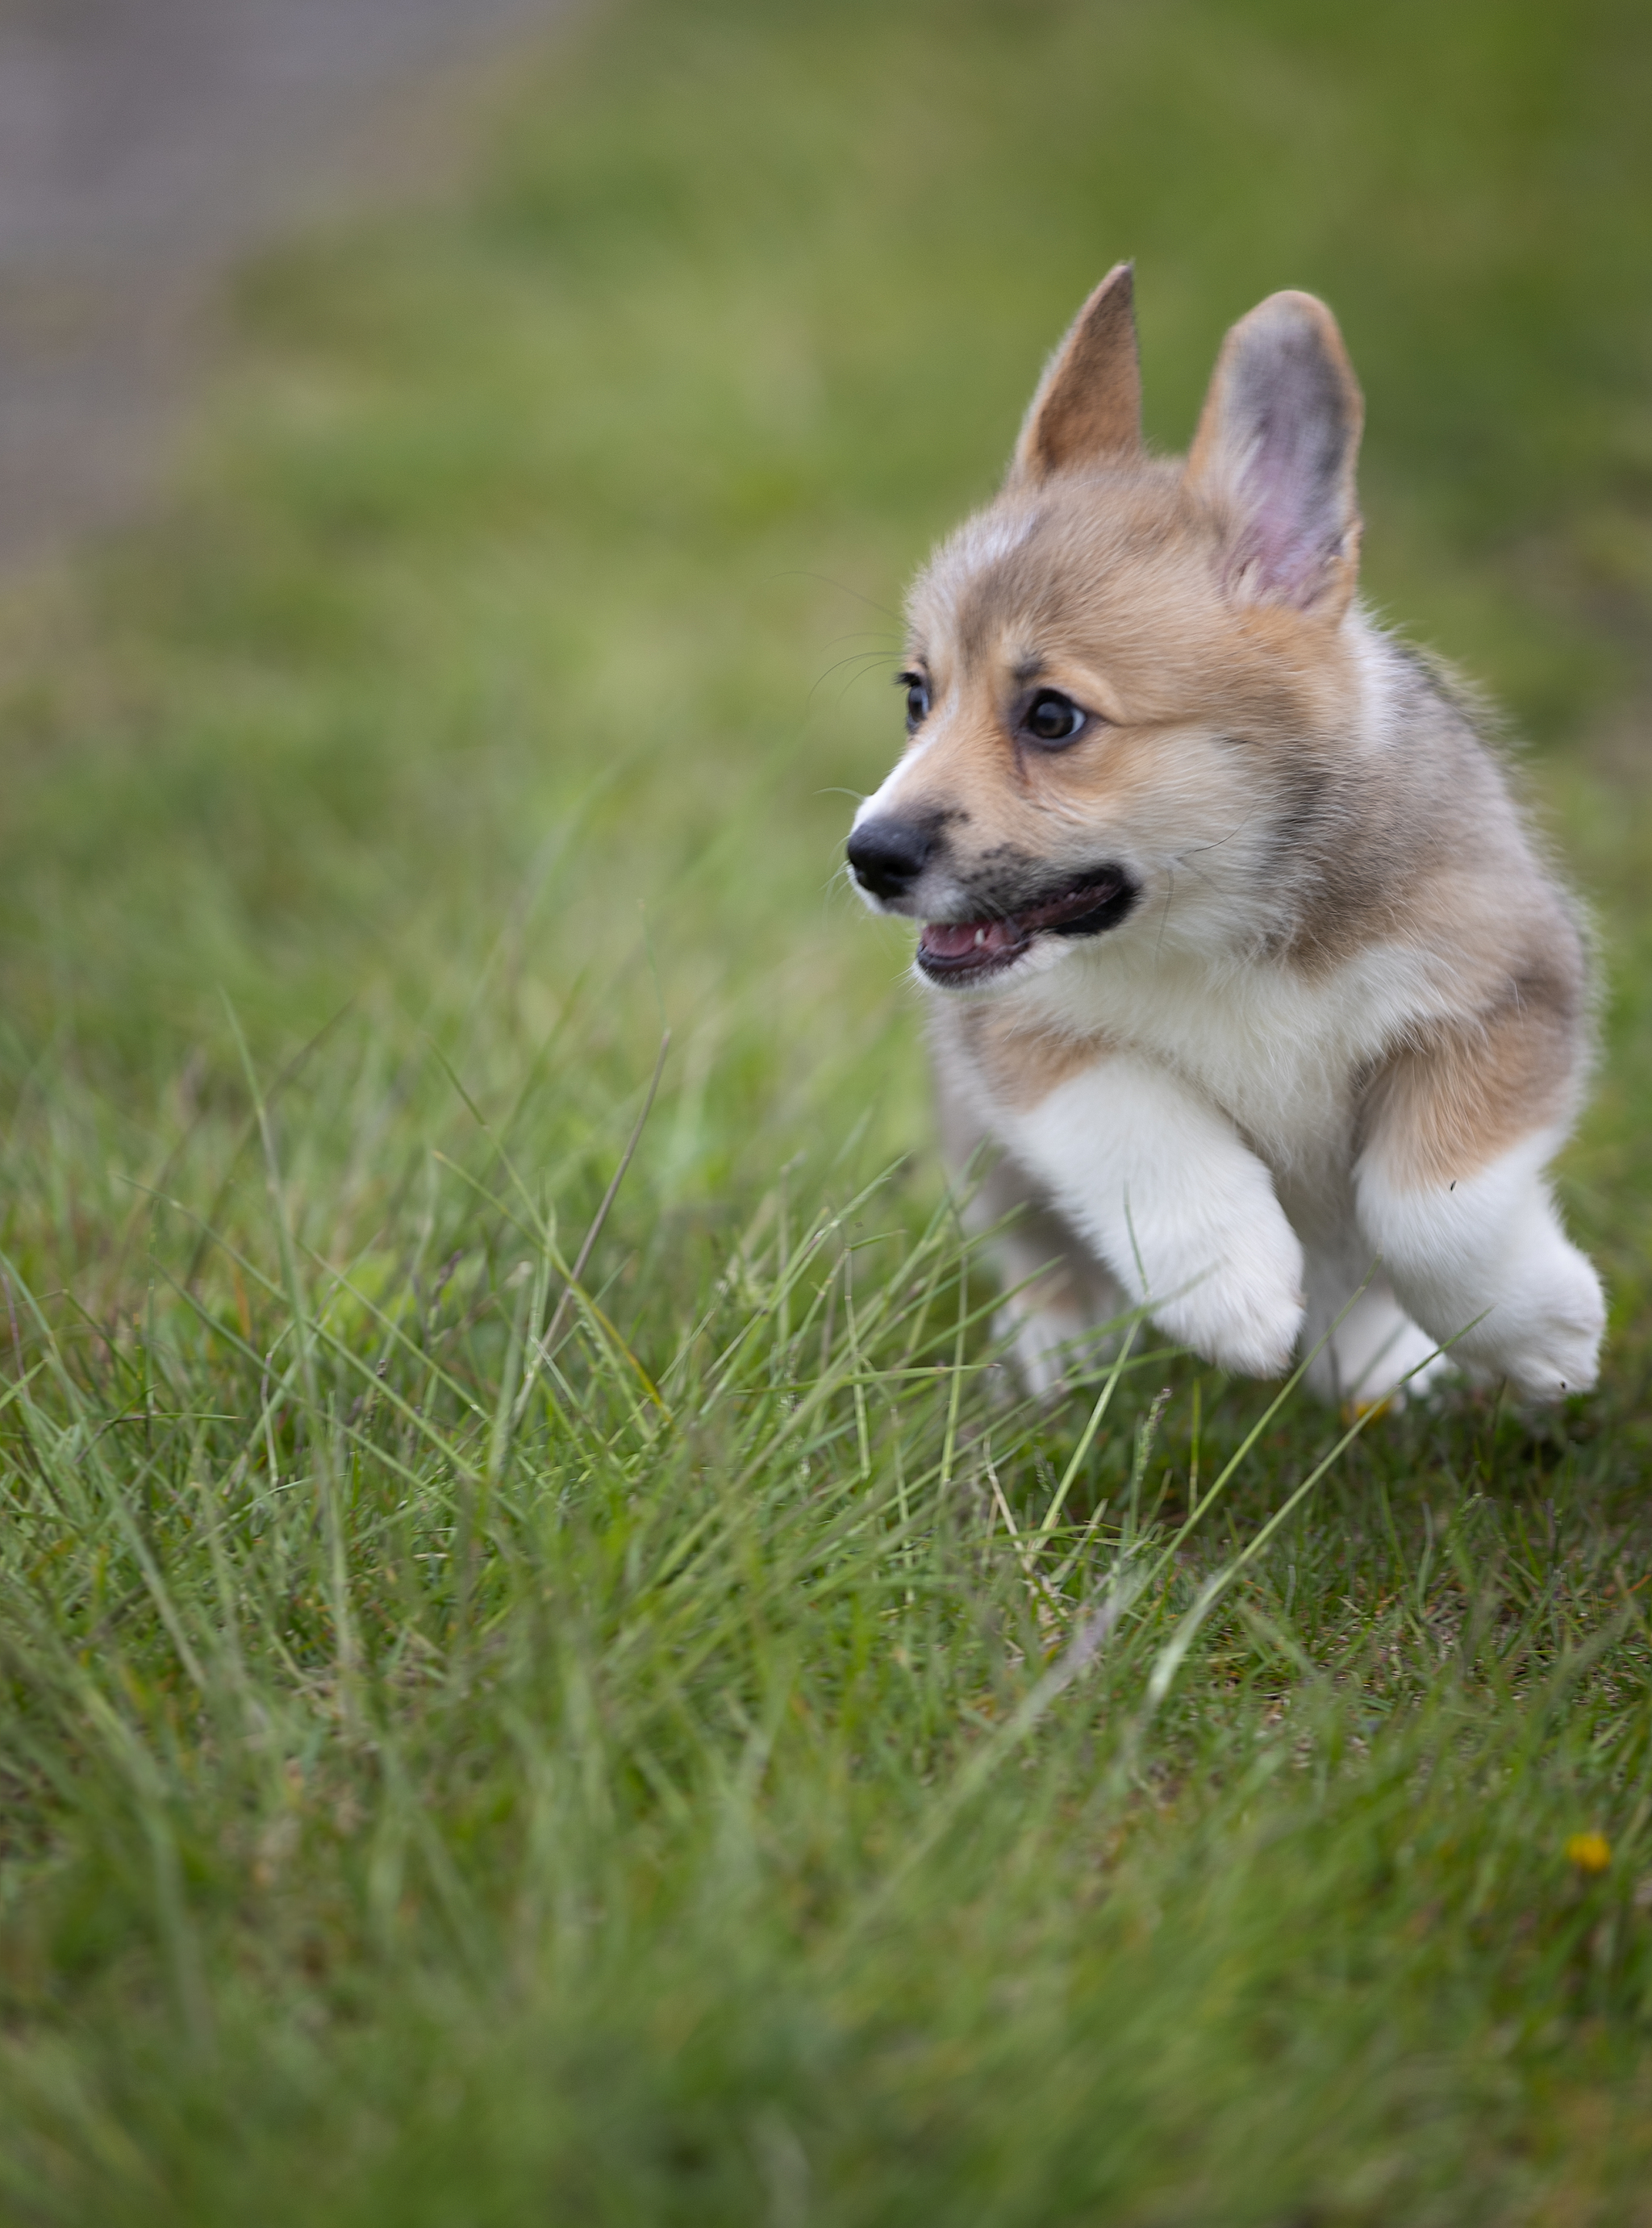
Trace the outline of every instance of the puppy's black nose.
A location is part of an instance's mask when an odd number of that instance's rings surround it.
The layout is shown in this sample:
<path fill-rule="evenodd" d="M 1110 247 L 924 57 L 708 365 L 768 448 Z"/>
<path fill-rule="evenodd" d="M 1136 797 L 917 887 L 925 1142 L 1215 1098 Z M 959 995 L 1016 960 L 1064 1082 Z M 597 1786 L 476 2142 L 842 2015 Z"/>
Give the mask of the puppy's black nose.
<path fill-rule="evenodd" d="M 860 885 L 871 894 L 887 900 L 901 897 L 918 879 L 937 847 L 935 831 L 892 816 L 881 816 L 865 821 L 855 829 L 847 843 L 848 861 Z"/>

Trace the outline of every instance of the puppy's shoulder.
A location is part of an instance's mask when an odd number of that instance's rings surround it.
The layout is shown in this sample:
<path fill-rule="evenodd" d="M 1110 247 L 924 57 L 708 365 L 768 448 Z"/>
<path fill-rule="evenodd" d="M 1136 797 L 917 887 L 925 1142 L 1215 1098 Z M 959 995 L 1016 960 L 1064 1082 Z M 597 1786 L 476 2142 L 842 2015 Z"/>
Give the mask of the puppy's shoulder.
<path fill-rule="evenodd" d="M 1066 1026 L 1021 1001 L 1000 1000 L 948 1002 L 933 1014 L 931 1034 L 936 1065 L 943 1082 L 1007 1112 L 1025 1112 L 1042 1103 L 1060 1085 L 1117 1048 L 1105 1031 Z"/>

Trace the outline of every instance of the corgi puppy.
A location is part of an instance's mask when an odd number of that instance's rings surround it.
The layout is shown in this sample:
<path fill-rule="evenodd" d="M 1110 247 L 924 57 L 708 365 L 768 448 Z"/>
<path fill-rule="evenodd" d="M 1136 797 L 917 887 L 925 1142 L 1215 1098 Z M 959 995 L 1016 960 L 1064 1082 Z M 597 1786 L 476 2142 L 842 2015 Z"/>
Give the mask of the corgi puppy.
<path fill-rule="evenodd" d="M 1544 1172 L 1577 1115 L 1589 1055 L 1587 963 L 1577 915 L 1541 861 L 1469 699 L 1425 658 L 1381 631 L 1357 602 L 1359 388 L 1329 310 L 1300 291 L 1271 296 L 1227 334 L 1188 458 L 1143 450 L 1130 266 L 1118 266 L 1087 301 L 1037 387 L 1000 496 L 938 547 L 910 595 L 905 755 L 855 816 L 847 860 L 870 906 L 919 923 L 915 974 L 930 997 L 945 1150 L 960 1174 L 989 1143 L 999 1155 L 973 1211 L 996 1227 L 1019 1364 L 1034 1391 L 1056 1386 L 1073 1343 L 1132 1306 L 1209 1362 L 1245 1375 L 1277 1376 L 1305 1345 L 1316 1390 L 1348 1404 L 1380 1402 L 1448 1341 L 1452 1360 L 1546 1400 L 1593 1385 L 1604 1316 L 1599 1278 L 1565 1234 Z"/>

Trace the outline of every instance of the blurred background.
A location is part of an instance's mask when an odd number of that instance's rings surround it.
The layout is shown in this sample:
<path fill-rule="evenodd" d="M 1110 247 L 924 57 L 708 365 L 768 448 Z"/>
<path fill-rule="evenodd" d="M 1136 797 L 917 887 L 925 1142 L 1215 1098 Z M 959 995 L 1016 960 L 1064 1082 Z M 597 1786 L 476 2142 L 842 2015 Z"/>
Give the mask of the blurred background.
<path fill-rule="evenodd" d="M 440 173 L 475 87 L 465 81 L 518 35 L 554 20 L 556 0 L 0 0 L 0 567 L 38 557 L 154 489 L 189 368 L 209 339 L 214 285 L 234 260 L 280 225 Z"/>
<path fill-rule="evenodd" d="M 74 1266 L 97 1259 L 115 1209 L 85 1203 L 118 1172 L 154 1172 L 239 1089 L 233 1025 L 272 1067 L 330 1028 L 336 1060 L 397 1072 L 433 1035 L 484 1097 L 556 1040 L 564 1079 L 645 1074 L 663 1014 L 677 1036 L 644 1186 L 656 1206 L 699 1213 L 738 1191 L 752 1137 L 778 1162 L 862 1127 L 889 1153 L 921 1141 L 926 1117 L 898 932 L 864 922 L 834 880 L 851 800 L 890 757 L 901 586 L 932 536 L 992 488 L 1042 358 L 1101 271 L 1135 256 L 1150 437 L 1183 445 L 1224 328 L 1275 287 L 1316 290 L 1339 314 L 1368 398 L 1367 589 L 1381 613 L 1476 674 L 1508 708 L 1540 810 L 1599 917 L 1610 983 L 1604 1090 L 1570 1171 L 1577 1211 L 1623 1243 L 1625 1293 L 1644 1255 L 1636 1107 L 1648 1064 L 1645 766 L 1652 602 L 1652 24 L 1638 0 L 1474 0 L 1329 10 L 1301 0 L 0 0 L 0 1064 L 11 1113 L 13 1243 Z M 76 1210 L 42 1205 L 45 1138 L 73 1164 Z"/>

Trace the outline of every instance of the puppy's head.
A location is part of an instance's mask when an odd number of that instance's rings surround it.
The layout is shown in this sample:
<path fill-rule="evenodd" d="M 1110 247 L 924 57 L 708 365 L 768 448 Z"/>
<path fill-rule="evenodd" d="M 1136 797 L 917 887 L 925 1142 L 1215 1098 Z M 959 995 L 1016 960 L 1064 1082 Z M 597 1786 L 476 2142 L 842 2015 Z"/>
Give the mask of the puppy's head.
<path fill-rule="evenodd" d="M 1188 459 L 1155 460 L 1143 450 L 1130 267 L 1119 266 L 1088 301 L 1040 382 L 999 498 L 938 549 L 910 597 L 906 688 L 909 743 L 895 770 L 858 813 L 847 851 L 855 878 L 871 906 L 922 921 L 917 965 L 929 981 L 955 988 L 1008 985 L 1064 964 L 1104 934 L 1147 932 L 1207 946 L 1258 933 L 1273 900 L 1268 867 L 1349 710 L 1357 686 L 1343 623 L 1354 588 L 1360 528 L 1353 481 L 1361 402 L 1333 318 L 1312 297 L 1275 294 L 1227 335 Z"/>

